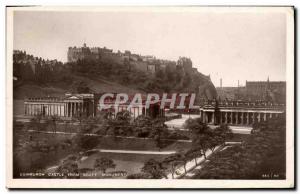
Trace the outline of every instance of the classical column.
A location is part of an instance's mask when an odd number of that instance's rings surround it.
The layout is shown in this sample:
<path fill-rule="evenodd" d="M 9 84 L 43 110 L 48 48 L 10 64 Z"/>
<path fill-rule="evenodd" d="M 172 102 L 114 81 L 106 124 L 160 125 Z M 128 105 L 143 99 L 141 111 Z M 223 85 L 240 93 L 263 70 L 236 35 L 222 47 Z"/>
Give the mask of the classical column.
<path fill-rule="evenodd" d="M 246 124 L 249 125 L 249 116 L 250 116 L 249 112 L 246 112 Z"/>
<path fill-rule="evenodd" d="M 70 103 L 68 101 L 66 104 L 66 113 L 67 117 L 70 117 Z"/>
<path fill-rule="evenodd" d="M 238 117 L 239 119 L 238 115 L 239 117 L 239 112 L 234 113 L 237 115 L 235 115 L 236 119 L 236 124 L 238 124 Z"/>
<path fill-rule="evenodd" d="M 258 122 L 260 122 L 261 118 L 261 116 L 260 118 L 261 113 L 258 113 Z"/>
<path fill-rule="evenodd" d="M 230 124 L 233 124 L 233 112 L 231 112 L 230 120 Z"/>
<path fill-rule="evenodd" d="M 81 112 L 81 102 L 78 102 L 77 104 L 78 108 L 77 109 L 77 113 L 78 115 L 82 115 Z"/>
<path fill-rule="evenodd" d="M 30 115 L 33 115 L 33 107 L 31 103 L 30 106 Z"/>
<path fill-rule="evenodd" d="M 92 104 L 92 108 L 93 116 L 92 114 L 93 118 L 96 114 L 95 109 L 95 103 L 93 99 Z M 139 114 L 139 113 L 138 112 L 138 114 Z"/>
<path fill-rule="evenodd" d="M 76 116 L 76 103 L 75 102 L 71 103 L 73 104 L 72 111 L 73 109 L 72 115 L 73 117 Z"/>
<path fill-rule="evenodd" d="M 63 113 L 63 109 L 64 105 L 62 105 L 64 104 L 60 105 L 60 116 L 64 116 Z"/>
<path fill-rule="evenodd" d="M 73 104 L 74 103 L 70 102 L 70 117 L 74 116 L 73 115 Z"/>
<path fill-rule="evenodd" d="M 212 114 L 212 121 L 211 119 L 212 123 L 213 125 L 215 121 L 215 115 L 213 111 Z"/>
<path fill-rule="evenodd" d="M 77 103 L 75 102 L 73 102 L 73 116 L 76 116 L 77 112 Z"/>
<path fill-rule="evenodd" d="M 255 121 L 255 112 L 251 113 L 253 114 L 253 117 L 252 120 L 253 118 L 252 123 L 256 122 Z"/>
<path fill-rule="evenodd" d="M 73 104 L 72 111 L 73 109 L 72 115 L 73 117 L 76 116 L 76 103 L 75 102 L 71 103 Z"/>
<path fill-rule="evenodd" d="M 228 122 L 227 112 L 225 112 L 225 124 L 229 123 Z"/>
<path fill-rule="evenodd" d="M 76 115 L 79 115 L 79 111 L 80 109 L 78 101 L 76 104 Z"/>
<path fill-rule="evenodd" d="M 267 119 L 267 113 L 266 112 L 262 114 L 264 114 L 264 121 L 268 120 Z"/>
<path fill-rule="evenodd" d="M 270 113 L 270 117 L 271 119 L 273 115 L 271 114 L 273 113 Z"/>
<path fill-rule="evenodd" d="M 65 103 L 65 110 L 64 110 L 66 118 L 67 117 L 69 117 L 68 111 L 69 109 L 69 103 L 67 103 L 69 102 Z"/>
<path fill-rule="evenodd" d="M 241 112 L 241 125 L 245 124 L 244 123 L 244 112 Z"/>

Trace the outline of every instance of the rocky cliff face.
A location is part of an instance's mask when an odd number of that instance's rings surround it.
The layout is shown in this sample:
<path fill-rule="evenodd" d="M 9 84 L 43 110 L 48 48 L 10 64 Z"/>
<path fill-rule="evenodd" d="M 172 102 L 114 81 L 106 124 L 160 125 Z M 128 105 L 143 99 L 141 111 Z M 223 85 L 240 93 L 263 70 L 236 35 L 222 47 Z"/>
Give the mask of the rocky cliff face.
<path fill-rule="evenodd" d="M 199 91 L 198 95 L 200 98 L 209 99 L 213 99 L 217 98 L 217 93 L 215 88 L 211 81 L 207 80 L 209 81 L 204 81 L 202 85 L 201 83 L 199 87 Z"/>

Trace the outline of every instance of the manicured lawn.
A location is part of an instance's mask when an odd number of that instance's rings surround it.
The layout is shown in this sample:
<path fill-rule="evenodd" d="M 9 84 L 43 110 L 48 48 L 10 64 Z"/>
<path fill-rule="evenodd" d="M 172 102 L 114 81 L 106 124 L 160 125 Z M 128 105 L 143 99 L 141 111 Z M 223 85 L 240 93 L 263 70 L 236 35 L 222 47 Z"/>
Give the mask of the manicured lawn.
<path fill-rule="evenodd" d="M 159 149 L 156 145 L 155 141 L 151 139 L 143 139 L 131 138 L 129 139 L 125 138 L 103 137 L 99 137 L 99 143 L 97 147 L 97 148 L 106 149 L 127 150 L 142 150 L 159 151 Z M 164 147 L 160 150 L 163 151 L 171 151 L 169 150 L 175 151 L 173 150 L 178 151 L 189 148 L 191 144 L 191 143 L 180 142 L 172 141 L 163 141 L 164 143 Z"/>
<path fill-rule="evenodd" d="M 79 164 L 79 168 L 82 169 L 84 168 L 93 169 L 96 158 L 100 157 L 104 157 L 112 159 L 116 165 L 116 169 L 109 169 L 105 172 L 107 173 L 115 171 L 124 171 L 128 174 L 138 173 L 141 172 L 141 169 L 146 161 L 150 159 L 161 160 L 162 160 L 169 155 L 154 155 L 144 154 L 146 155 L 141 154 L 137 154 L 117 153 L 96 153 L 91 155 L 86 159 Z M 93 178 L 97 178 L 101 177 L 102 172 L 98 172 L 96 177 Z M 125 176 L 121 177 L 117 177 L 113 177 L 116 178 L 126 178 Z M 110 178 L 112 177 L 107 177 Z"/>
<path fill-rule="evenodd" d="M 19 137 L 17 142 L 21 141 L 18 146 L 16 146 L 14 154 L 14 162 L 15 176 L 17 177 L 19 173 L 17 172 L 34 172 L 44 170 L 50 167 L 58 165 L 61 160 L 70 154 L 78 154 L 80 151 L 73 150 L 71 146 L 63 149 L 59 149 L 55 151 L 43 152 L 35 152 L 22 148 L 22 146 L 29 142 L 31 137 L 31 141 L 46 141 L 50 142 L 54 145 L 72 138 L 75 135 L 51 134 L 39 133 L 33 132 L 31 133 L 22 131 L 17 133 L 16 137 Z M 113 159 L 116 164 L 116 171 L 125 171 L 129 174 L 140 172 L 140 168 L 143 166 L 144 162 L 151 158 L 159 160 L 162 160 L 169 155 L 152 155 L 116 153 L 98 153 L 90 156 L 80 164 L 80 168 L 93 168 L 95 158 L 99 156 L 103 157 L 104 156 Z M 124 150 L 136 150 L 159 151 L 155 141 L 151 139 L 133 139 L 106 137 L 99 137 L 99 144 L 95 147 L 99 149 Z M 169 141 L 165 143 L 165 147 L 160 150 L 162 151 L 176 151 L 187 150 L 191 145 L 191 143 Z"/>

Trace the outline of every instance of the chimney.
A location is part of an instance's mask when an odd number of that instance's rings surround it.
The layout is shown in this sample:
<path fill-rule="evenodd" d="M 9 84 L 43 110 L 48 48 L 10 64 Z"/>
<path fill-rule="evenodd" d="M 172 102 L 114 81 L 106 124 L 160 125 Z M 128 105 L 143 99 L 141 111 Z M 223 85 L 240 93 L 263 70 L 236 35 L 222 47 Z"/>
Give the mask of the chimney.
<path fill-rule="evenodd" d="M 220 87 L 222 90 L 222 77 L 220 80 Z"/>

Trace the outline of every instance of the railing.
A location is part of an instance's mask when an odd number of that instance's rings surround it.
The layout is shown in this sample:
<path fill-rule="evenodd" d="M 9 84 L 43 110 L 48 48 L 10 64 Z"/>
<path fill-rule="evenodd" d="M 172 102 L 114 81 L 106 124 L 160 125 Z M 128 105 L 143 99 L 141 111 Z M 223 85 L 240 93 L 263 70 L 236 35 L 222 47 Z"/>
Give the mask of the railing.
<path fill-rule="evenodd" d="M 216 107 L 214 106 L 223 107 L 232 107 L 249 108 L 285 108 L 285 104 L 273 103 L 272 102 L 260 101 L 223 101 L 217 102 L 219 101 L 205 101 L 202 105 L 202 107 L 209 106 L 211 106 Z"/>
<path fill-rule="evenodd" d="M 28 98 L 23 101 L 28 102 L 60 102 L 58 101 L 62 102 L 64 100 L 63 98 L 49 97 L 44 97 L 40 98 Z"/>

